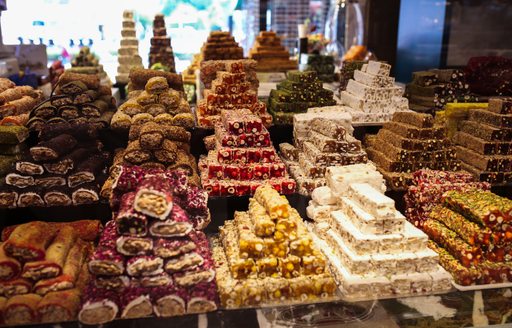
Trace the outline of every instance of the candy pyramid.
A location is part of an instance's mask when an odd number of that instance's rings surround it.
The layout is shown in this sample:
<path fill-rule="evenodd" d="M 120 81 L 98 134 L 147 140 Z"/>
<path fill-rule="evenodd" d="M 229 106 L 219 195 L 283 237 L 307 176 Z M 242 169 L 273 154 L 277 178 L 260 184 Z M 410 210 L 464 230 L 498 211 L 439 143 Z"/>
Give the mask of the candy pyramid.
<path fill-rule="evenodd" d="M 205 89 L 212 89 L 212 83 L 217 77 L 217 72 L 224 71 L 235 73 L 244 72 L 246 75 L 246 79 L 250 84 L 250 89 L 257 92 L 259 86 L 259 82 L 256 71 L 257 63 L 255 60 L 249 59 L 243 59 L 239 60 L 219 60 L 201 61 L 200 66 L 200 79 L 203 84 Z"/>
<path fill-rule="evenodd" d="M 215 60 L 238 59 L 243 59 L 243 49 L 235 40 L 233 36 L 231 36 L 229 32 L 216 31 L 212 31 L 203 45 L 201 50 L 202 56 L 204 61 Z"/>
<path fill-rule="evenodd" d="M 291 60 L 289 51 L 283 46 L 281 38 L 273 31 L 261 31 L 257 37 L 253 46 L 249 53 L 249 58 L 256 60 L 258 63 L 257 70 L 260 71 L 276 72 L 297 69 L 297 60 Z"/>
<path fill-rule="evenodd" d="M 72 73 L 99 75 L 100 79 L 102 85 L 111 86 L 111 81 L 106 72 L 104 71 L 103 66 L 99 62 L 99 58 L 95 54 L 91 52 L 90 48 L 86 46 L 81 47 L 79 52 L 73 59 L 71 63 L 71 68 L 67 69 L 68 72 L 74 72 Z"/>
<path fill-rule="evenodd" d="M 123 12 L 123 17 L 121 34 L 122 38 L 120 42 L 120 47 L 118 51 L 118 65 L 116 78 L 116 82 L 126 84 L 129 80 L 129 75 L 131 68 L 136 67 L 143 68 L 142 59 L 139 55 L 138 46 L 139 42 L 136 36 L 135 22 L 133 16 L 133 12 L 127 10 Z"/>
<path fill-rule="evenodd" d="M 167 36 L 167 29 L 166 31 L 164 16 L 161 14 L 156 14 L 153 23 L 153 36 L 151 39 L 151 44 L 149 56 L 149 67 L 153 66 L 154 64 L 159 63 L 166 67 L 171 73 L 176 73 L 174 56 L 173 50 L 171 46 L 171 40 L 169 36 Z"/>
<path fill-rule="evenodd" d="M 334 56 L 324 55 L 309 54 L 307 57 L 307 63 L 305 66 L 304 70 L 309 71 L 314 71 L 318 73 L 318 77 L 321 81 L 326 83 L 330 83 L 334 82 L 335 74 Z"/>

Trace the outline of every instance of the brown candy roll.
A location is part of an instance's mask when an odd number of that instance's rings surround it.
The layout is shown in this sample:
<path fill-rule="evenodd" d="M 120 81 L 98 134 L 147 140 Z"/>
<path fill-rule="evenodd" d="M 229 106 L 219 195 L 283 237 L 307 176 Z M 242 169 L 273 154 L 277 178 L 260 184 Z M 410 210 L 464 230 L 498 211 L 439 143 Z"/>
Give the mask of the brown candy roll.
<path fill-rule="evenodd" d="M 79 164 L 77 168 L 75 173 L 71 174 L 68 178 L 68 186 L 73 188 L 82 184 L 94 181 L 96 177 L 105 167 L 105 158 L 101 154 L 97 154 L 90 157 L 83 162 Z"/>
<path fill-rule="evenodd" d="M 169 87 L 175 90 L 180 91 L 184 91 L 183 87 L 183 83 L 181 75 L 173 73 L 162 71 L 153 70 L 140 68 L 134 68 L 130 70 L 129 77 L 132 84 L 133 90 L 140 89 L 144 89 L 144 87 L 150 78 L 157 76 L 161 76 L 166 78 Z"/>
<path fill-rule="evenodd" d="M 20 225 L 12 232 L 4 245 L 4 249 L 8 255 L 26 262 L 29 261 L 35 261 L 44 259 L 46 249 L 53 239 L 56 233 L 51 227 L 51 225 L 45 222 L 37 221 L 33 221 L 29 223 Z"/>
<path fill-rule="evenodd" d="M 32 116 L 34 117 L 38 117 L 46 119 L 48 119 L 56 115 L 57 113 L 57 107 L 53 106 L 50 101 L 45 101 L 47 102 L 42 103 L 36 107 L 32 110 Z"/>
<path fill-rule="evenodd" d="M 72 97 L 67 95 L 55 95 L 49 99 L 50 103 L 57 108 L 64 105 L 68 105 L 73 103 Z"/>
<path fill-rule="evenodd" d="M 4 281 L 13 279 L 17 277 L 20 273 L 22 268 L 20 262 L 14 258 L 7 255 L 4 250 L 3 243 L 0 246 L 0 280 Z"/>
<path fill-rule="evenodd" d="M 145 91 L 151 94 L 157 95 L 164 92 L 169 89 L 169 86 L 166 79 L 163 77 L 153 77 L 148 80 L 145 87 Z"/>
<path fill-rule="evenodd" d="M 164 105 L 167 110 L 170 111 L 174 110 L 179 106 L 180 102 L 180 94 L 177 90 L 170 89 L 165 92 L 158 95 L 158 102 L 163 105 Z"/>
<path fill-rule="evenodd" d="M 79 110 L 76 106 L 77 105 L 64 105 L 66 106 L 61 106 L 58 110 L 58 114 L 63 118 L 67 120 L 77 119 L 81 116 Z"/>
<path fill-rule="evenodd" d="M 10 190 L 3 190 L 1 191 L 0 192 L 0 207 L 5 208 L 14 208 L 17 206 L 18 194 L 16 191 Z"/>
<path fill-rule="evenodd" d="M 124 288 L 128 287 L 130 284 L 130 278 L 126 276 L 108 276 L 104 277 L 100 276 L 96 276 L 93 280 L 94 287 L 100 288 L 105 290 L 109 290 L 122 292 Z"/>
<path fill-rule="evenodd" d="M 23 97 L 24 96 L 29 96 L 33 98 L 38 98 L 40 97 L 40 93 L 36 90 L 35 90 L 30 86 L 16 86 L 16 87 L 8 89 L 0 93 L 0 105 L 3 105 L 11 101 L 19 99 Z"/>
<path fill-rule="evenodd" d="M 87 117 L 100 117 L 102 113 L 108 110 L 109 105 L 105 102 L 101 100 L 95 100 L 94 102 L 88 103 L 83 104 L 81 110 L 82 108 L 82 114 Z"/>
<path fill-rule="evenodd" d="M 175 115 L 173 119 L 173 123 L 174 125 L 182 127 L 186 129 L 192 129 L 195 125 L 195 121 L 194 117 L 192 113 L 188 112 L 189 113 L 180 113 Z"/>
<path fill-rule="evenodd" d="M 101 221 L 97 220 L 77 220 L 79 221 L 65 222 L 44 222 L 49 224 L 52 231 L 58 231 L 62 227 L 67 225 L 73 227 L 79 238 L 85 241 L 95 241 L 98 237 L 102 229 Z M 13 225 L 7 227 L 3 229 L 1 236 L 1 240 L 5 241 L 9 239 L 14 230 L 23 225 Z"/>
<path fill-rule="evenodd" d="M 38 164 L 28 161 L 20 161 L 16 162 L 15 167 L 18 172 L 23 175 L 40 175 L 44 173 L 44 169 L 42 165 Z"/>
<path fill-rule="evenodd" d="M 82 93 L 87 91 L 88 87 L 84 82 L 80 81 L 74 81 L 59 85 L 59 91 L 64 94 L 74 95 Z"/>
<path fill-rule="evenodd" d="M 66 180 L 64 177 L 60 176 L 42 176 L 44 177 L 39 177 L 35 178 L 34 185 L 36 187 L 43 189 L 43 190 L 55 187 L 61 187 L 66 185 Z"/>
<path fill-rule="evenodd" d="M 102 113 L 100 117 L 94 117 L 90 118 L 90 123 L 91 123 L 96 127 L 100 129 L 104 129 L 109 127 L 111 121 L 114 114 L 115 113 L 111 111 L 107 111 L 107 112 Z"/>
<path fill-rule="evenodd" d="M 45 125 L 46 127 L 46 121 L 44 118 L 38 117 L 33 117 L 29 119 L 26 125 L 27 128 L 34 131 L 40 131 Z"/>
<path fill-rule="evenodd" d="M 153 116 L 158 116 L 158 115 L 166 113 L 166 109 L 163 105 L 159 104 L 152 104 L 144 106 L 144 111 L 149 114 Z"/>
<path fill-rule="evenodd" d="M 34 177 L 30 176 L 21 175 L 16 173 L 9 173 L 5 178 L 5 180 L 6 184 L 14 186 L 20 188 L 26 188 L 35 184 L 35 180 Z"/>
<path fill-rule="evenodd" d="M 144 108 L 135 100 L 134 99 L 130 99 L 121 105 L 118 110 L 121 112 L 126 114 L 132 117 L 137 114 L 143 113 L 144 112 Z"/>
<path fill-rule="evenodd" d="M 49 126 L 45 126 L 39 133 L 39 140 L 49 140 L 58 136 L 62 134 L 67 134 L 71 135 L 78 141 L 84 142 L 99 138 L 98 137 L 98 129 L 91 124 L 72 124 L 66 121 L 62 122 L 62 123 Z"/>
<path fill-rule="evenodd" d="M 144 238 L 128 236 L 120 236 L 116 242 L 117 251 L 121 254 L 129 256 L 143 255 L 147 255 L 153 248 L 153 240 L 150 238 Z"/>
<path fill-rule="evenodd" d="M 44 199 L 42 198 L 41 191 L 40 189 L 27 188 L 27 189 L 19 192 L 18 195 L 17 206 L 20 207 L 44 207 L 45 205 Z"/>
<path fill-rule="evenodd" d="M 80 306 L 80 290 L 75 288 L 67 290 L 49 293 L 40 301 L 37 307 L 37 312 L 41 322 L 63 322 L 75 320 L 77 314 Z"/>
<path fill-rule="evenodd" d="M 68 206 L 72 204 L 72 200 L 71 199 L 68 191 L 67 188 L 61 188 L 55 187 L 57 188 L 52 188 L 44 193 L 44 194 L 43 198 L 47 206 Z"/>
<path fill-rule="evenodd" d="M 112 119 L 111 124 L 112 129 L 119 130 L 128 130 L 132 126 L 132 120 L 130 116 L 120 111 L 118 111 L 113 115 Z"/>
<path fill-rule="evenodd" d="M 73 100 L 73 104 L 78 105 L 82 105 L 86 103 L 94 101 L 98 96 L 98 93 L 94 90 L 88 90 L 85 92 L 81 93 L 74 96 Z"/>
<path fill-rule="evenodd" d="M 157 95 L 149 94 L 149 93 L 145 91 L 141 91 L 140 94 L 135 97 L 136 102 L 142 106 L 144 106 L 154 104 L 159 102 L 159 99 Z"/>
<path fill-rule="evenodd" d="M 68 134 L 63 134 L 47 141 L 40 142 L 37 146 L 30 148 L 30 152 L 35 161 L 39 161 L 54 160 L 59 158 L 59 157 L 68 153 L 77 145 L 77 140 L 72 136 Z"/>
<path fill-rule="evenodd" d="M 173 115 L 168 113 L 164 113 L 164 114 L 157 115 L 154 119 L 154 122 L 164 125 L 173 125 Z"/>
<path fill-rule="evenodd" d="M 138 137 L 141 147 L 148 149 L 157 149 L 161 147 L 165 136 L 165 132 L 163 126 L 153 122 L 149 122 L 142 125 L 138 128 L 134 129 L 134 134 L 136 129 L 140 130 L 139 131 L 139 137 Z"/>
<path fill-rule="evenodd" d="M 175 143 L 166 139 L 167 140 L 164 140 L 162 144 L 162 148 L 158 150 L 155 150 L 153 154 L 157 160 L 163 163 L 167 163 L 167 164 L 175 162 L 177 157 L 178 149 Z"/>
<path fill-rule="evenodd" d="M 3 113 L 3 116 L 20 115 L 20 114 L 29 113 L 37 104 L 39 100 L 30 96 L 23 96 L 22 98 L 15 100 L 1 106 L 0 107 L 0 113 Z M 5 113 L 11 113 L 7 115 Z"/>
<path fill-rule="evenodd" d="M 87 89 L 98 89 L 100 85 L 100 81 L 98 75 L 83 74 L 66 71 L 59 77 L 58 83 L 59 87 L 67 84 L 67 83 L 79 81 L 86 85 Z"/>
<path fill-rule="evenodd" d="M 151 158 L 151 153 L 143 149 L 140 144 L 138 140 L 129 143 L 123 156 L 124 160 L 128 162 L 136 165 L 150 160 Z"/>
<path fill-rule="evenodd" d="M 16 86 L 14 82 L 13 82 L 7 78 L 0 78 L 0 91 L 2 91 L 2 92 L 8 89 L 13 88 Z"/>
<path fill-rule="evenodd" d="M 39 295 L 33 294 L 27 294 L 23 295 L 18 295 L 13 297 L 8 300 L 5 306 L 4 311 L 4 322 L 8 325 L 18 325 L 34 323 L 38 321 L 37 307 L 39 303 L 42 299 Z"/>
<path fill-rule="evenodd" d="M 137 114 L 132 117 L 132 124 L 142 124 L 153 121 L 153 119 L 154 119 L 152 115 L 148 113 L 139 113 L 141 114 Z"/>
<path fill-rule="evenodd" d="M 94 150 L 90 148 L 77 148 L 70 153 L 59 160 L 55 162 L 47 163 L 42 164 L 48 172 L 54 174 L 65 174 L 69 171 L 75 167 L 75 163 L 79 163 L 89 156 L 94 153 Z"/>
<path fill-rule="evenodd" d="M 18 295 L 22 295 L 30 293 L 32 289 L 32 282 L 31 280 L 19 277 L 11 280 L 0 282 L 0 294 L 5 296 L 9 298 Z"/>
<path fill-rule="evenodd" d="M 90 204 L 99 201 L 99 186 L 92 184 L 87 184 L 79 187 L 75 189 L 72 193 L 72 199 L 73 205 L 77 205 Z"/>

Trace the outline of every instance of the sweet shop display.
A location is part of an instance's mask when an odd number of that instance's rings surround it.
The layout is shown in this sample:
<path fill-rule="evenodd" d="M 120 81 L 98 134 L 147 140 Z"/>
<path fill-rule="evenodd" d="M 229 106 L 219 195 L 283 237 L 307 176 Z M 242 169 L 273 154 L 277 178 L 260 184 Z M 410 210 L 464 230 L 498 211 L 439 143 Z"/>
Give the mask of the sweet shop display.
<path fill-rule="evenodd" d="M 296 186 L 295 181 L 288 176 L 285 165 L 278 156 L 270 140 L 270 136 L 261 119 L 246 109 L 244 110 L 223 110 L 220 116 L 221 120 L 215 126 L 215 133 L 211 148 L 206 156 L 202 156 L 199 161 L 199 167 L 201 174 L 202 187 L 212 196 L 240 196 L 253 194 L 260 185 L 268 183 L 284 194 L 294 193 Z"/>
<path fill-rule="evenodd" d="M 376 136 L 366 135 L 367 152 L 369 159 L 374 162 L 387 181 L 388 187 L 394 190 L 404 190 L 412 184 L 413 177 L 412 173 L 418 170 L 427 169 L 446 171 L 459 171 L 462 165 L 457 159 L 457 155 L 449 140 L 445 138 L 445 128 L 434 124 L 434 120 L 431 115 L 409 111 L 395 112 L 391 122 L 386 123 Z"/>
<path fill-rule="evenodd" d="M 304 71 L 313 71 L 317 72 L 317 75 L 320 81 L 327 83 L 331 83 L 334 82 L 335 78 L 334 70 L 335 71 L 334 56 L 309 54 L 307 57 L 307 62 L 304 66 Z"/>
<path fill-rule="evenodd" d="M 120 47 L 118 50 L 118 63 L 116 79 L 117 83 L 127 84 L 129 81 L 129 74 L 131 69 L 135 67 L 138 68 L 143 68 L 142 59 L 139 55 L 139 42 L 136 36 L 136 30 L 133 10 L 132 11 L 127 10 L 123 12 L 123 17 L 121 34 Z"/>
<path fill-rule="evenodd" d="M 319 80 L 315 71 L 289 71 L 285 80 L 277 84 L 277 89 L 271 90 L 268 102 L 268 110 L 272 115 L 274 120 L 274 124 L 293 124 L 293 116 L 297 113 L 302 113 L 306 112 L 308 108 L 314 107 L 331 106 L 336 104 L 331 90 L 324 89 L 321 81 Z"/>
<path fill-rule="evenodd" d="M 31 86 L 16 86 L 11 80 L 4 78 L 0 78 L 0 126 L 7 125 L 14 125 L 23 126 L 27 124 L 31 110 L 39 103 L 43 100 L 43 95 L 41 91 L 33 89 Z"/>
<path fill-rule="evenodd" d="M 243 48 L 239 46 L 235 39 L 229 32 L 217 31 L 212 31 L 208 37 L 206 42 L 202 45 L 201 51 L 202 57 L 204 61 L 216 60 L 241 59 L 243 58 Z"/>
<path fill-rule="evenodd" d="M 298 69 L 297 68 L 298 64 L 296 60 L 290 59 L 290 54 L 288 49 L 282 45 L 282 39 L 274 31 L 261 31 L 257 37 L 253 46 L 249 53 L 249 58 L 258 61 L 257 71 L 264 72 L 278 72 Z"/>
<path fill-rule="evenodd" d="M 167 71 L 174 73 L 176 72 L 173 50 L 171 46 L 171 40 L 167 33 L 165 22 L 163 14 L 156 14 L 153 21 L 153 36 L 151 39 L 151 44 L 149 56 L 149 66 L 159 63 L 165 67 Z"/>
<path fill-rule="evenodd" d="M 311 229 L 315 232 L 315 240 L 330 262 L 330 266 L 342 292 L 348 299 L 358 300 L 446 292 L 451 289 L 451 277 L 438 263 L 438 254 L 427 247 L 428 237 L 406 220 L 404 216 L 395 209 L 395 202 L 383 194 L 384 179 L 368 163 L 342 167 L 328 167 L 328 186 L 317 188 L 313 193 L 313 200 L 317 203 L 314 207 L 329 206 L 331 210 L 324 210 L 324 215 L 314 215 L 315 223 Z"/>
<path fill-rule="evenodd" d="M 283 143 L 279 145 L 281 155 L 291 175 L 297 182 L 297 189 L 300 194 L 308 196 L 315 188 L 326 185 L 325 172 L 328 167 L 363 163 L 367 163 L 367 155 L 362 149 L 361 142 L 352 136 L 351 118 L 349 114 L 343 113 L 332 115 L 328 114 L 324 115 L 308 113 L 294 115 L 294 145 Z"/>
<path fill-rule="evenodd" d="M 156 70 L 140 68 L 131 68 L 129 75 L 129 81 L 127 88 L 129 93 L 127 98 L 132 98 L 137 96 L 141 94 L 145 90 L 147 83 L 151 78 L 158 77 L 162 77 L 166 79 L 168 84 L 169 88 L 182 92 L 184 91 L 183 86 L 183 81 L 181 75 L 174 73 L 168 72 L 161 70 Z"/>
<path fill-rule="evenodd" d="M 67 70 L 70 72 L 80 74 L 98 75 L 100 77 L 100 81 L 101 85 L 107 86 L 111 87 L 112 83 L 106 72 L 104 71 L 103 66 L 99 62 L 99 58 L 95 54 L 91 52 L 90 48 L 86 46 L 81 47 L 79 52 L 73 59 L 71 63 L 72 67 Z"/>
<path fill-rule="evenodd" d="M 212 89 L 212 82 L 217 79 L 217 72 L 241 73 L 241 72 L 245 73 L 245 78 L 249 84 L 251 90 L 257 92 L 259 84 L 256 72 L 257 62 L 251 59 L 243 59 L 239 60 L 216 60 L 202 61 L 200 64 L 200 79 L 205 89 Z"/>
<path fill-rule="evenodd" d="M 29 136 L 29 130 L 23 126 L 4 126 L 0 125 L 0 179 L 4 179 L 7 174 L 10 173 L 15 162 L 22 157 L 23 152 L 26 150 L 26 146 L 25 142 Z"/>

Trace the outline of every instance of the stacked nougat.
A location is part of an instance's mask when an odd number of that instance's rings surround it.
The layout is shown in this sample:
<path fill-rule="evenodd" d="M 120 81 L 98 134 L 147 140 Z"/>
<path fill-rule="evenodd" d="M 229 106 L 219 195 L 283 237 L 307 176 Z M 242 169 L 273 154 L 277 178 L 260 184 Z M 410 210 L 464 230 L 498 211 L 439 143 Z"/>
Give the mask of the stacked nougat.
<path fill-rule="evenodd" d="M 122 38 L 120 42 L 120 47 L 118 51 L 118 62 L 119 64 L 117 69 L 116 82 L 126 84 L 129 82 L 129 75 L 131 68 L 136 67 L 143 68 L 142 59 L 139 55 L 138 46 L 139 42 L 136 36 L 135 22 L 133 16 L 133 11 L 123 11 L 123 17 L 121 34 Z"/>
<path fill-rule="evenodd" d="M 231 36 L 229 32 L 216 31 L 212 31 L 203 45 L 201 50 L 202 56 L 204 61 L 215 60 L 238 59 L 243 59 L 243 49 L 235 40 L 233 36 Z"/>
<path fill-rule="evenodd" d="M 154 16 L 153 27 L 153 36 L 151 39 L 151 44 L 149 56 L 149 67 L 151 67 L 155 64 L 159 63 L 165 67 L 168 71 L 176 73 L 174 56 L 173 50 L 171 46 L 171 40 L 169 36 L 167 36 L 167 30 L 166 30 L 164 17 L 161 13 Z"/>
<path fill-rule="evenodd" d="M 249 53 L 249 58 L 256 60 L 258 63 L 257 70 L 262 71 L 275 72 L 292 70 L 297 69 L 297 60 L 291 60 L 289 51 L 283 46 L 281 38 L 273 31 L 261 31 L 257 37 L 253 46 Z"/>

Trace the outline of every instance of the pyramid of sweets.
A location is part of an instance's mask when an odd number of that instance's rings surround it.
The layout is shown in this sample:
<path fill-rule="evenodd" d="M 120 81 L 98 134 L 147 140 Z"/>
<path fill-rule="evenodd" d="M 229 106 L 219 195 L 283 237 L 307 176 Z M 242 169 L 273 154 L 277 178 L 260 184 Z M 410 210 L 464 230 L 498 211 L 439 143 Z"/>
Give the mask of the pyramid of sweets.
<path fill-rule="evenodd" d="M 229 71 L 218 71 L 216 79 L 212 81 L 211 88 L 204 91 L 204 99 L 199 101 L 196 112 L 198 125 L 205 128 L 213 128 L 220 119 L 221 111 L 232 111 L 236 112 L 246 108 L 251 113 L 258 116 L 265 126 L 269 126 L 272 122 L 272 117 L 267 113 L 265 103 L 258 101 L 257 91 L 251 90 L 251 84 L 247 79 L 246 74 L 243 70 L 243 63 L 234 61 L 227 65 L 230 66 Z"/>
<path fill-rule="evenodd" d="M 344 61 L 340 69 L 340 83 L 339 92 L 345 91 L 349 80 L 354 79 L 354 72 L 357 70 L 361 70 L 364 64 L 368 63 L 364 61 Z"/>
<path fill-rule="evenodd" d="M 54 92 L 52 96 L 32 109 L 27 127 L 33 130 L 39 131 L 47 125 L 52 125 L 62 123 L 81 124 L 88 123 L 103 128 L 109 127 L 113 114 L 116 109 L 116 102 L 112 95 L 111 88 L 100 84 L 99 76 L 95 74 L 80 74 L 67 71 L 66 70 L 60 77 Z"/>
<path fill-rule="evenodd" d="M 292 70 L 297 69 L 297 60 L 290 60 L 290 54 L 287 48 L 283 47 L 281 38 L 273 31 L 261 31 L 257 37 L 253 46 L 249 53 L 249 58 L 256 60 L 258 62 L 257 69 L 258 71 L 275 72 Z"/>
<path fill-rule="evenodd" d="M 30 112 L 42 99 L 42 91 L 33 89 L 31 86 L 16 86 L 11 80 L 4 78 L 0 78 L 0 126 L 5 125 L 13 125 L 24 126 L 28 121 Z"/>
<path fill-rule="evenodd" d="M 204 61 L 216 60 L 239 59 L 243 59 L 243 48 L 239 46 L 235 39 L 229 32 L 217 31 L 212 31 L 208 37 L 206 42 L 202 45 L 201 53 Z"/>
<path fill-rule="evenodd" d="M 318 78 L 323 82 L 330 83 L 334 82 L 335 77 L 334 70 L 335 72 L 334 57 L 327 55 L 321 55 L 311 54 L 307 56 L 307 62 L 304 69 L 307 71 L 313 71 L 317 72 Z"/>
<path fill-rule="evenodd" d="M 430 213 L 430 219 L 423 223 L 423 230 L 431 239 L 429 246 L 439 254 L 440 262 L 445 269 L 452 274 L 455 281 L 460 285 L 491 284 L 506 282 L 512 282 L 512 254 L 510 250 L 512 242 L 512 230 L 510 224 L 512 220 L 512 201 L 508 199 L 480 189 L 472 189 L 464 191 L 452 190 L 445 193 L 442 198 L 442 204 L 434 207 Z"/>
<path fill-rule="evenodd" d="M 336 103 L 333 97 L 333 91 L 323 88 L 323 84 L 318 78 L 316 72 L 312 71 L 288 71 L 286 80 L 277 84 L 277 89 L 271 90 L 268 104 L 268 108 L 274 119 L 274 124 L 292 124 L 293 120 L 293 116 L 297 113 L 301 113 L 306 112 L 308 108 L 335 105 Z"/>
<path fill-rule="evenodd" d="M 118 65 L 116 79 L 118 83 L 128 84 L 129 80 L 129 75 L 131 68 L 136 67 L 143 68 L 142 59 L 139 55 L 139 51 L 138 48 L 139 42 L 136 36 L 135 22 L 133 16 L 133 11 L 123 11 L 123 17 L 121 35 L 120 47 L 118 51 Z"/>
<path fill-rule="evenodd" d="M 111 125 L 113 129 L 121 131 L 128 131 L 131 126 L 151 122 L 162 124 L 179 126 L 190 130 L 195 124 L 195 119 L 193 114 L 187 101 L 182 93 L 169 87 L 167 79 L 162 76 L 149 78 L 145 86 L 145 90 L 136 95 L 132 94 L 128 100 L 120 106 L 112 118 Z"/>
<path fill-rule="evenodd" d="M 87 220 L 68 223 L 57 223 L 37 221 L 5 228 L 2 232 L 2 242 L 0 246 L 0 286 L 2 293 L 0 300 L 0 309 L 2 313 L 2 323 L 11 326 L 16 325 L 71 321 L 76 319 L 79 308 L 82 291 L 89 277 L 86 271 L 88 255 L 92 249 L 92 242 L 98 237 L 101 227 L 100 222 L 95 220 Z"/>
<path fill-rule="evenodd" d="M 246 110 L 234 111 L 224 110 L 221 114 L 221 121 L 215 125 L 215 147 L 199 160 L 199 168 L 201 172 L 201 180 L 203 188 L 212 196 L 224 196 L 233 195 L 240 196 L 253 194 L 260 185 L 267 183 L 271 184 L 274 188 L 285 194 L 293 193 L 295 189 L 295 181 L 288 177 L 285 164 L 281 161 L 270 141 L 270 136 L 261 119 Z"/>
<path fill-rule="evenodd" d="M 163 14 L 156 14 L 153 21 L 153 36 L 151 39 L 151 44 L 149 56 L 149 66 L 159 63 L 167 68 L 171 73 L 176 73 L 174 56 L 173 50 L 171 46 L 171 40 L 169 36 L 167 36 L 167 31 L 165 26 L 165 22 Z"/>
<path fill-rule="evenodd" d="M 217 79 L 217 73 L 223 71 L 234 73 L 238 73 L 243 72 L 248 83 L 250 83 L 250 89 L 257 92 L 259 85 L 259 81 L 256 73 L 257 61 L 250 59 L 242 59 L 238 60 L 217 60 L 201 61 L 200 66 L 200 79 L 205 89 L 212 89 L 212 82 Z"/>
<path fill-rule="evenodd" d="M 0 206 L 9 208 L 22 207 L 66 206 L 88 204 L 99 201 L 99 187 L 106 179 L 106 170 L 110 161 L 110 153 L 102 151 L 103 145 L 99 140 L 99 130 L 97 126 L 86 123 L 74 123 L 62 122 L 62 123 L 46 125 L 39 133 L 37 144 L 21 153 L 20 159 L 15 162 L 10 172 L 5 177 L 5 182 L 0 189 Z"/>
<path fill-rule="evenodd" d="M 472 189 L 490 190 L 490 185 L 485 182 L 477 182 L 471 174 L 463 171 L 454 172 L 446 171 L 439 171 L 427 169 L 423 169 L 413 173 L 412 178 L 412 185 L 407 188 L 407 192 L 404 197 L 406 208 L 405 214 L 408 220 L 417 227 L 421 228 L 426 220 L 428 220 L 430 213 L 435 206 L 441 203 L 442 195 L 446 192 L 452 190 L 464 191 Z"/>
<path fill-rule="evenodd" d="M 321 300 L 336 295 L 336 285 L 327 267 L 326 259 L 313 243 L 311 236 L 297 211 L 291 207 L 287 200 L 268 184 L 257 188 L 254 197 L 250 199 L 248 211 L 242 212 L 235 212 L 233 220 L 227 220 L 220 229 L 220 238 L 213 243 L 212 251 L 216 267 L 216 277 L 221 305 L 227 308 L 235 308 L 267 304 L 273 304 Z"/>
<path fill-rule="evenodd" d="M 351 135 L 352 129 L 350 115 L 345 113 L 335 116 L 324 116 L 305 113 L 294 116 L 294 145 L 283 143 L 279 145 L 281 157 L 286 164 L 291 176 L 297 181 L 298 193 L 309 196 L 315 188 L 326 185 L 325 174 L 327 167 L 363 163 L 367 163 L 367 155 L 362 149 L 361 142 Z"/>
<path fill-rule="evenodd" d="M 14 125 L 12 126 L 8 125 L 4 126 L 0 126 L 0 179 L 4 179 L 5 175 L 11 172 L 13 166 L 17 160 L 21 158 L 22 154 L 26 149 L 25 141 L 29 138 L 29 131 L 26 127 Z"/>
<path fill-rule="evenodd" d="M 461 166 L 454 149 L 444 135 L 444 127 L 435 125 L 432 115 L 408 111 L 394 113 L 392 121 L 386 123 L 376 136 L 367 136 L 367 151 L 369 159 L 375 163 L 378 169 L 384 176 L 390 188 L 395 190 L 405 189 L 412 184 L 412 173 L 421 169 L 429 169 L 445 171 L 458 171 Z"/>
<path fill-rule="evenodd" d="M 102 85 L 110 86 L 111 84 L 110 78 L 107 75 L 103 68 L 103 65 L 99 64 L 99 58 L 95 54 L 91 52 L 89 47 L 85 46 L 81 47 L 79 52 L 73 59 L 71 63 L 72 67 L 67 70 L 74 73 L 85 74 L 95 74 L 99 75 Z"/>
<path fill-rule="evenodd" d="M 157 70 L 140 68 L 131 68 L 129 75 L 129 82 L 127 86 L 128 94 L 128 98 L 132 98 L 137 96 L 141 94 L 145 89 L 147 83 L 151 78 L 158 77 L 162 77 L 166 79 L 168 84 L 169 88 L 182 92 L 184 91 L 182 78 L 180 74 L 173 73 L 161 70 Z"/>
<path fill-rule="evenodd" d="M 470 109 L 468 113 L 467 119 L 460 121 L 458 125 L 459 129 L 454 136 L 452 140 L 455 145 L 455 149 L 457 153 L 457 157 L 461 162 L 461 168 L 473 174 L 477 180 L 488 182 L 492 184 L 512 183 L 512 98 L 491 98 L 487 108 L 476 109 Z"/>
<path fill-rule="evenodd" d="M 313 193 L 313 200 L 320 206 L 329 206 L 332 210 L 316 218 L 313 230 L 316 236 L 315 240 L 330 262 L 332 271 L 338 282 L 341 290 L 346 296 L 355 299 L 373 299 L 379 297 L 421 294 L 447 291 L 451 289 L 451 277 L 438 263 L 438 254 L 427 247 L 428 237 L 406 220 L 404 216 L 396 210 L 394 201 L 383 194 L 384 178 L 369 164 L 359 164 L 339 167 L 331 167 L 327 169 L 328 185 L 317 189 Z"/>

